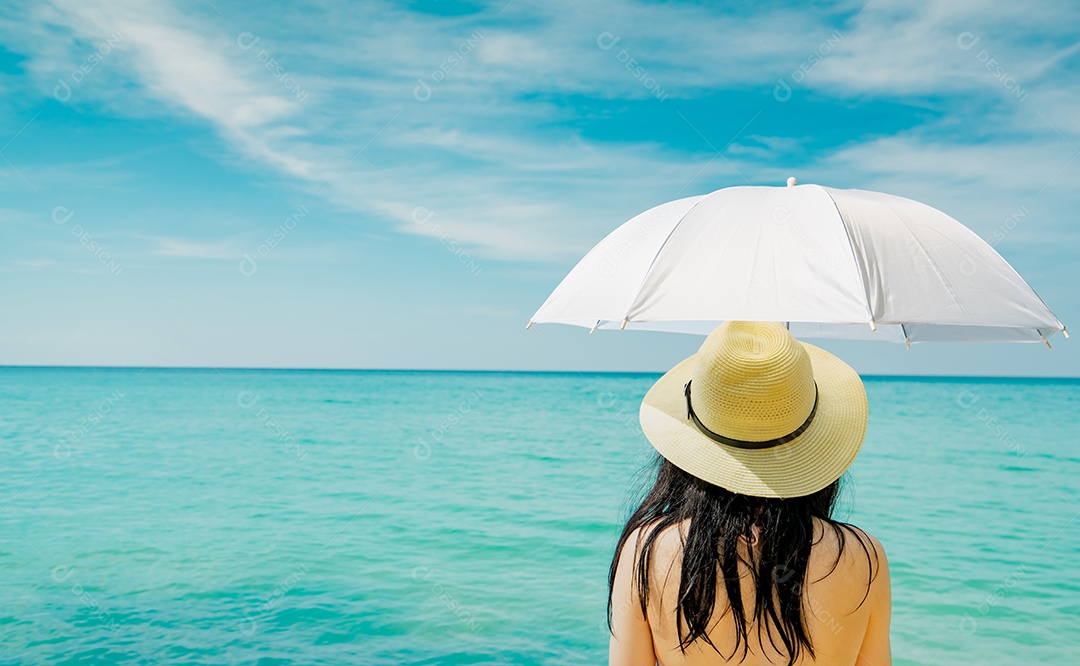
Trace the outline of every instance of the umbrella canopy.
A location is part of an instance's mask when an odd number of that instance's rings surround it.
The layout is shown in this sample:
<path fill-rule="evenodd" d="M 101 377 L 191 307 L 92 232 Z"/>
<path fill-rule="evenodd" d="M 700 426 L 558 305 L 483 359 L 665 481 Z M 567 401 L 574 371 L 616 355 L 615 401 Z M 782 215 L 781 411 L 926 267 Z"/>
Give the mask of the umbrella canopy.
<path fill-rule="evenodd" d="M 563 323 L 595 329 L 628 329 L 707 334 L 725 320 L 781 321 L 798 337 L 885 340 L 898 342 L 949 341 L 1043 342 L 1065 327 L 1012 267 L 986 241 L 945 213 L 913 200 L 876 192 L 797 184 L 790 178 L 787 187 L 739 186 L 665 203 L 634 217 L 607 236 L 577 264 L 534 315 L 530 323 Z"/>

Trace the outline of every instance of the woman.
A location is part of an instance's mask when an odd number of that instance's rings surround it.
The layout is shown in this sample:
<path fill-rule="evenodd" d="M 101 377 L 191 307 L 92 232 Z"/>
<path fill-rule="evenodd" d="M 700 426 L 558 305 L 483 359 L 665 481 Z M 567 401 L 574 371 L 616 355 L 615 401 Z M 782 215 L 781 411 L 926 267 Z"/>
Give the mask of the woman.
<path fill-rule="evenodd" d="M 618 543 L 609 578 L 610 664 L 619 666 L 725 664 L 806 664 L 890 666 L 889 628 L 891 603 L 888 568 L 882 544 L 864 531 L 831 518 L 842 474 L 852 464 L 866 435 L 867 399 L 860 377 L 841 360 L 819 348 L 795 340 L 782 324 L 729 321 L 714 331 L 696 353 L 665 374 L 647 393 L 639 413 L 643 430 L 661 457 L 655 485 L 629 520 Z"/>

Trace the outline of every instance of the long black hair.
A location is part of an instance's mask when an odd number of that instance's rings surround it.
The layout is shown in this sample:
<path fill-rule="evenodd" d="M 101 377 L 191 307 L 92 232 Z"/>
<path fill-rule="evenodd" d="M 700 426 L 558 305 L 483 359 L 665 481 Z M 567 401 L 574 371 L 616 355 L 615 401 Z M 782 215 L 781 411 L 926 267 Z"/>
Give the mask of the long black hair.
<path fill-rule="evenodd" d="M 804 611 L 803 596 L 813 538 L 814 518 L 819 519 L 838 536 L 839 550 L 828 576 L 836 569 L 845 548 L 846 536 L 853 536 L 868 559 L 877 562 L 877 551 L 868 535 L 857 527 L 831 518 L 840 492 L 840 479 L 812 495 L 795 498 L 763 498 L 737 494 L 694 477 L 658 456 L 659 467 L 654 485 L 632 515 L 621 534 L 609 572 L 608 624 L 611 629 L 612 593 L 620 552 L 633 534 L 640 530 L 633 577 L 643 616 L 647 617 L 650 557 L 659 537 L 669 526 L 681 531 L 682 561 L 676 616 L 676 626 L 682 652 L 700 638 L 722 656 L 707 634 L 714 612 L 718 580 L 722 579 L 729 608 L 735 624 L 736 642 L 729 660 L 741 649 L 744 660 L 750 648 L 749 635 L 751 625 L 756 623 L 759 642 L 763 626 L 769 642 L 780 655 L 787 655 L 789 666 L 795 665 L 804 649 L 813 659 L 815 653 Z M 750 559 L 740 558 L 752 576 L 755 593 L 750 617 L 741 594 L 739 539 L 756 540 L 760 547 L 750 549 Z M 860 605 L 866 600 L 876 569 L 871 564 L 866 591 Z"/>

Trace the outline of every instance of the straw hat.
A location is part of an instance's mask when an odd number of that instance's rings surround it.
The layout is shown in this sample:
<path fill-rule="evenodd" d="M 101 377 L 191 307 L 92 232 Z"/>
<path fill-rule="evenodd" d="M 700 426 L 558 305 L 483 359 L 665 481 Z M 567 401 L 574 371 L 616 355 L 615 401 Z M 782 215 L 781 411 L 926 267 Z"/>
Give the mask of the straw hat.
<path fill-rule="evenodd" d="M 740 494 L 764 497 L 798 497 L 814 493 L 838 479 L 858 455 L 867 430 L 868 412 L 866 393 L 859 375 L 843 361 L 820 348 L 797 341 L 781 323 L 728 321 L 712 332 L 695 355 L 679 363 L 652 386 L 641 403 L 640 422 L 649 441 L 672 464 L 701 479 Z"/>

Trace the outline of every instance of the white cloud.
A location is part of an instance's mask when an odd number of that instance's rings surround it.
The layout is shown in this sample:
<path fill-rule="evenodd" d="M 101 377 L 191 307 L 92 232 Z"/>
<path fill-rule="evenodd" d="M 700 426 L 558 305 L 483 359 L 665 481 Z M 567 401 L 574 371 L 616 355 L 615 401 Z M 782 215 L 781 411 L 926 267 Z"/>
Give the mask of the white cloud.
<path fill-rule="evenodd" d="M 431 223 L 479 256 L 504 259 L 563 259 L 578 255 L 605 231 L 647 206 L 715 184 L 741 181 L 740 173 L 778 183 L 788 174 L 777 172 L 796 140 L 748 131 L 722 161 L 671 152 L 656 143 L 609 143 L 538 129 L 564 112 L 534 97 L 566 93 L 600 98 L 647 99 L 652 93 L 622 62 L 631 57 L 670 95 L 670 123 L 679 100 L 731 88 L 771 90 L 776 80 L 807 66 L 796 87 L 852 98 L 951 98 L 943 118 L 898 137 L 871 139 L 816 158 L 812 168 L 839 181 L 931 193 L 946 184 L 993 189 L 993 196 L 1013 200 L 1047 184 L 1051 191 L 1076 181 L 1067 141 L 1076 143 L 1080 93 L 1054 79 L 1078 50 L 1066 27 L 1077 11 L 969 2 L 906 3 L 893 0 L 841 3 L 826 11 L 814 6 L 736 16 L 693 5 L 602 2 L 538 3 L 517 0 L 499 17 L 495 6 L 477 17 L 434 17 L 376 2 L 342 9 L 330 6 L 283 7 L 219 22 L 215 15 L 166 3 L 54 0 L 33 10 L 18 42 L 46 92 L 109 35 L 122 34 L 115 49 L 76 91 L 81 104 L 93 100 L 121 113 L 181 112 L 210 124 L 241 157 L 290 179 L 310 193 L 409 234 L 438 235 L 412 219 L 417 206 L 437 212 Z M 980 60 L 982 50 L 1000 60 L 1031 93 L 1025 102 L 1012 101 L 1000 78 Z M 176 256 L 210 256 L 226 250 L 174 241 L 158 250 Z M 416 101 L 413 90 L 422 78 L 430 88 L 430 101 Z M 980 41 L 966 51 L 957 41 L 962 33 Z M 606 51 L 597 40 L 604 33 L 619 41 Z"/>
<path fill-rule="evenodd" d="M 158 237 L 150 239 L 156 244 L 152 254 L 160 256 L 196 259 L 223 259 L 234 260 L 243 255 L 243 251 L 236 248 L 233 243 L 227 241 L 207 242 L 192 241 L 176 238 Z"/>

